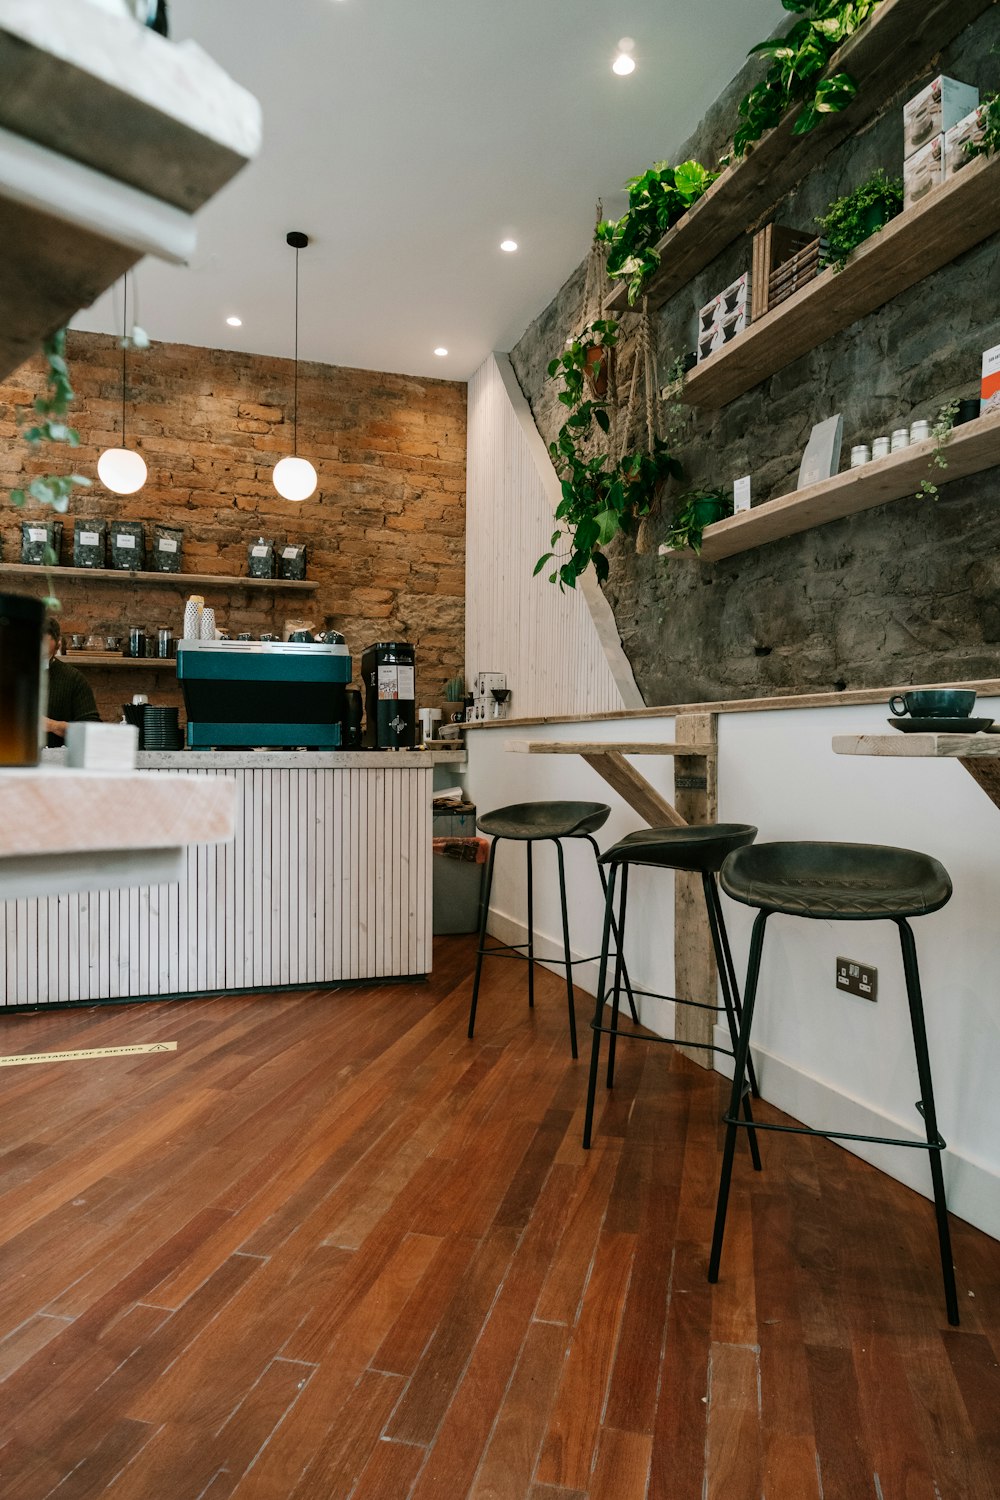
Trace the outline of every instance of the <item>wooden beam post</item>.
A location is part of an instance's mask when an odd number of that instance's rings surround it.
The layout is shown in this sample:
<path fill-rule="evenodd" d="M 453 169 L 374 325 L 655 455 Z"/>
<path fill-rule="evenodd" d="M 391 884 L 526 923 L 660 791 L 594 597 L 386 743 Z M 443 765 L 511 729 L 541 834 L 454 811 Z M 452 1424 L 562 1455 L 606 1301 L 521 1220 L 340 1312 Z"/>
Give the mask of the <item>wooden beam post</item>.
<path fill-rule="evenodd" d="M 717 995 L 718 977 L 700 874 L 675 873 L 674 994 L 713 1004 Z M 675 757 L 675 785 L 674 804 L 678 813 L 689 825 L 704 824 L 717 820 L 717 753 L 707 756 L 695 754 Z M 717 752 L 717 715 L 709 713 L 680 714 L 675 721 L 676 743 L 702 747 L 708 743 Z M 680 1041 L 711 1043 L 714 1013 L 682 1006 L 676 1008 L 675 1034 Z M 707 1069 L 712 1066 L 713 1053 L 680 1045 L 683 1054 Z"/>

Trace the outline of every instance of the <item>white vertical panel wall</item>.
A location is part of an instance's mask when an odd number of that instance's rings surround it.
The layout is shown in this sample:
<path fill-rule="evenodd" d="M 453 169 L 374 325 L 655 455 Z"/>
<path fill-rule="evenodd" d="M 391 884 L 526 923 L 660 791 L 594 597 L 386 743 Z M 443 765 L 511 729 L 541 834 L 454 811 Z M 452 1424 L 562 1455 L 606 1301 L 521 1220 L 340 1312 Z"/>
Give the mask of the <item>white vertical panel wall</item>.
<path fill-rule="evenodd" d="M 337 769 L 256 768 L 187 770 L 169 774 L 235 776 L 240 792 L 235 840 L 226 844 L 189 846 L 180 883 L 0 902 L 0 1007 L 234 991 L 422 974 L 431 971 L 432 882 L 430 820 L 433 768 L 392 767 Z"/>
<path fill-rule="evenodd" d="M 467 491 L 466 592 L 466 665 L 469 678 L 481 670 L 506 672 L 513 716 L 606 712 L 626 707 L 581 590 L 561 590 L 531 573 L 538 557 L 547 551 L 554 526 L 551 497 L 539 472 L 538 463 L 504 383 L 496 357 L 490 356 L 469 382 Z"/>

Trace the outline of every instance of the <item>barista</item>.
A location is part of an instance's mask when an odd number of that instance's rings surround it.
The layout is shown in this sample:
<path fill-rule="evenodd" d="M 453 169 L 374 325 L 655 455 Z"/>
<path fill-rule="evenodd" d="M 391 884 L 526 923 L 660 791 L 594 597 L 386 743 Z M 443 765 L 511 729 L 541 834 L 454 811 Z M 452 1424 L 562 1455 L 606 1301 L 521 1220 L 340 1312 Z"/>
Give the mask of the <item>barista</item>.
<path fill-rule="evenodd" d="M 81 721 L 99 721 L 100 717 L 92 690 L 84 675 L 57 654 L 61 635 L 59 623 L 54 617 L 49 617 L 46 626 L 46 644 L 49 657 L 48 680 L 48 717 L 44 720 L 49 748 L 63 746 L 67 723 Z"/>

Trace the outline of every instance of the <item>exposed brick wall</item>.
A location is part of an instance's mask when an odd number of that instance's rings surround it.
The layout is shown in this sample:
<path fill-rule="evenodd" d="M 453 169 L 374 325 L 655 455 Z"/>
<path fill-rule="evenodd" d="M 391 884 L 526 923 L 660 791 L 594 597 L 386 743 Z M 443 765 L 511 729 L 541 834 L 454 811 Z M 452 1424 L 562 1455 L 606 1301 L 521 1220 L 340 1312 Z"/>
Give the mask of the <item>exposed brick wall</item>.
<path fill-rule="evenodd" d="M 299 453 L 313 461 L 319 476 L 317 494 L 302 505 L 283 501 L 272 487 L 271 471 L 278 458 L 292 452 L 292 365 L 290 361 L 161 343 L 143 353 L 129 352 L 128 442 L 142 453 L 150 474 L 135 497 L 112 496 L 95 478 L 98 453 L 120 443 L 120 352 L 113 338 L 79 333 L 67 340 L 81 449 L 34 459 L 17 436 L 19 418 L 43 385 L 42 362 L 29 362 L 0 387 L 0 492 L 5 496 L 34 473 L 74 466 L 96 481 L 92 490 L 78 491 L 66 519 L 62 562 L 71 562 L 73 517 L 90 515 L 181 525 L 185 531 L 183 570 L 196 573 L 246 574 L 248 544 L 259 535 L 308 544 L 308 577 L 319 583 L 315 594 L 199 589 L 230 631 L 280 629 L 284 619 L 303 617 L 344 632 L 359 674 L 362 648 L 375 639 L 408 639 L 417 646 L 417 692 L 419 703 L 441 704 L 444 684 L 463 664 L 466 385 L 305 363 L 299 365 Z M 123 633 L 125 626 L 170 624 L 179 635 L 186 589 L 65 578 L 59 587 L 65 631 Z M 134 669 L 90 672 L 105 717 L 136 690 L 162 702 L 180 701 L 172 676 Z M 21 517 L 44 514 L 39 506 L 23 513 L 5 505 L 0 516 L 4 560 L 19 561 Z"/>

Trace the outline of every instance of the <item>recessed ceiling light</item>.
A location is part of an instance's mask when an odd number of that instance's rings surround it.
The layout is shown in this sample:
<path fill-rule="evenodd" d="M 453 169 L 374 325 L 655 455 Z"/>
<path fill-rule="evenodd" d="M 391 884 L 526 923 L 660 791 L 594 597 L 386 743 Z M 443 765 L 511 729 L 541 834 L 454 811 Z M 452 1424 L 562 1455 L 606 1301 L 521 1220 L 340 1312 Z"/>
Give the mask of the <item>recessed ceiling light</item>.
<path fill-rule="evenodd" d="M 444 347 L 436 347 L 433 352 L 436 356 L 443 357 L 447 356 L 449 351 Z"/>
<path fill-rule="evenodd" d="M 229 316 L 226 320 L 227 324 L 232 327 L 242 327 L 242 319 L 235 316 Z"/>
<path fill-rule="evenodd" d="M 635 59 L 632 55 L 636 44 L 631 37 L 624 37 L 619 40 L 618 47 L 618 52 L 612 64 L 612 71 L 619 76 L 627 76 L 634 72 L 636 65 Z"/>
<path fill-rule="evenodd" d="M 512 253 L 518 251 L 518 244 L 515 240 L 507 238 L 500 243 L 500 249 L 507 253 Z"/>

